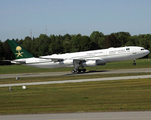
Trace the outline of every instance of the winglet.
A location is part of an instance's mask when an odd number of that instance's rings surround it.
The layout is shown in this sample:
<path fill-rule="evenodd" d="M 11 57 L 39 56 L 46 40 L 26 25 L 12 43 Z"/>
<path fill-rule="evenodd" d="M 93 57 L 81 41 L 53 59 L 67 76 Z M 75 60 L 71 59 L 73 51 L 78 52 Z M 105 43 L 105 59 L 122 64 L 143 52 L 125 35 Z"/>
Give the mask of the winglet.
<path fill-rule="evenodd" d="M 18 44 L 16 41 L 12 40 L 7 40 L 7 42 L 9 45 L 11 49 L 12 50 L 14 55 L 15 55 L 16 59 L 29 58 L 33 57 L 33 55 L 31 54 Z"/>

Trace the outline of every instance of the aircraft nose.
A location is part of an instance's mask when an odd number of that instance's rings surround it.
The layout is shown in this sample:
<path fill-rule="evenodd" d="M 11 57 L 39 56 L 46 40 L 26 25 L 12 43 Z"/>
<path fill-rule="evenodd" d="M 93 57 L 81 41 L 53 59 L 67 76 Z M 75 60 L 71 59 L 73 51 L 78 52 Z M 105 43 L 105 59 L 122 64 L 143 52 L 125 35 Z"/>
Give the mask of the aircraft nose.
<path fill-rule="evenodd" d="M 147 54 L 146 55 L 150 53 L 149 49 L 148 51 L 147 49 L 145 53 Z"/>

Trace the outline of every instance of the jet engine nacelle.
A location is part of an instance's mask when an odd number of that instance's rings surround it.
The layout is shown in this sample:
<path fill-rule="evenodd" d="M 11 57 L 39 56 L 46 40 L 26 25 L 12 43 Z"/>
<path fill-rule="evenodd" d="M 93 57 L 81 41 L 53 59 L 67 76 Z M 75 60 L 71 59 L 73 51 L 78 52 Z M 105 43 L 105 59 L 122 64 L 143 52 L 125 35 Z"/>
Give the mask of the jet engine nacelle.
<path fill-rule="evenodd" d="M 97 65 L 106 65 L 106 62 L 103 60 L 98 60 L 96 61 Z"/>
<path fill-rule="evenodd" d="M 90 61 L 83 62 L 82 65 L 85 66 L 96 66 L 96 61 L 94 61 L 90 60 Z"/>
<path fill-rule="evenodd" d="M 66 60 L 59 62 L 59 64 L 69 65 L 73 65 L 73 60 Z"/>
<path fill-rule="evenodd" d="M 100 65 L 105 65 L 107 63 L 103 60 L 88 60 L 90 61 L 83 62 L 82 65 L 85 66 L 91 66 L 89 67 L 93 66 Z"/>

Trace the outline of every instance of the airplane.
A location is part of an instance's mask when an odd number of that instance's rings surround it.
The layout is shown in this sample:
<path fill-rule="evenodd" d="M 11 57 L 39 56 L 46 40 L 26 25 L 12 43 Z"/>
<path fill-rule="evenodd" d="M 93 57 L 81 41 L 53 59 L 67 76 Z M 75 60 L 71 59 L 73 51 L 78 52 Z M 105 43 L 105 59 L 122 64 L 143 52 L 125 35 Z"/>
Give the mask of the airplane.
<path fill-rule="evenodd" d="M 89 66 L 104 65 L 106 65 L 106 63 L 121 61 L 133 60 L 134 61 L 133 65 L 136 65 L 135 60 L 136 59 L 143 57 L 149 54 L 150 52 L 150 51 L 142 47 L 136 46 L 129 46 L 114 48 L 113 47 L 106 49 L 95 50 L 78 52 L 73 53 L 57 54 L 49 55 L 45 56 L 41 56 L 38 58 L 35 57 L 18 44 L 16 41 L 12 40 L 7 40 L 8 43 L 16 58 L 15 60 L 11 60 L 10 62 L 16 64 L 21 64 L 34 67 L 45 68 L 73 67 L 75 68 L 70 72 L 75 73 L 85 72 L 87 70 L 83 67 Z"/>

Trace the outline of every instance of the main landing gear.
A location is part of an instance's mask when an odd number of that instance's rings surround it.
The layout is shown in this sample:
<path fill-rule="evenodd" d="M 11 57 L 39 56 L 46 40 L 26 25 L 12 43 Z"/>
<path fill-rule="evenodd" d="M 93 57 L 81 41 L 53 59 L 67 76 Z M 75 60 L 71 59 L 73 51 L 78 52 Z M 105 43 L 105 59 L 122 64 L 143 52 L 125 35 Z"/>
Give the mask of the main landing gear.
<path fill-rule="evenodd" d="M 82 64 L 82 61 L 77 62 L 79 61 L 75 62 L 74 63 L 75 70 L 74 68 L 71 72 L 74 73 L 79 73 L 83 72 L 83 74 L 86 70 Z M 79 69 L 80 68 L 82 69 Z"/>
<path fill-rule="evenodd" d="M 133 62 L 134 61 L 133 65 L 135 66 L 136 65 L 135 60 L 134 58 Z"/>
<path fill-rule="evenodd" d="M 84 68 L 81 69 L 77 68 L 79 69 L 74 69 L 70 72 L 75 73 L 79 73 L 83 72 L 83 73 L 87 70 Z"/>

